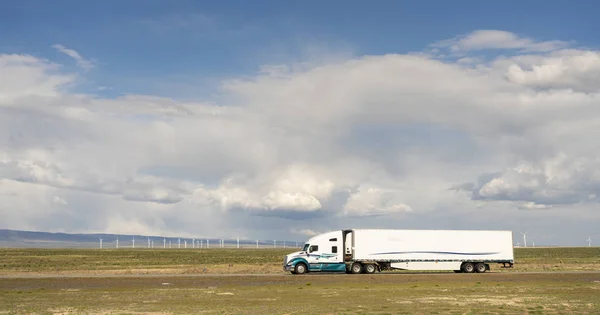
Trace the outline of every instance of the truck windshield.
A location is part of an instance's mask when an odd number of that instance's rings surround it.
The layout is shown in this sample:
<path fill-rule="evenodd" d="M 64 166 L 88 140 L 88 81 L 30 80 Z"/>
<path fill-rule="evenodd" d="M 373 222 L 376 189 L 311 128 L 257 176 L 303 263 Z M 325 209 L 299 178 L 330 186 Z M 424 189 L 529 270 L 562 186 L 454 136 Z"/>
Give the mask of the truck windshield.
<path fill-rule="evenodd" d="M 308 251 L 308 250 L 310 246 L 310 244 L 306 243 L 308 244 L 305 244 L 302 250 L 303 251 Z"/>

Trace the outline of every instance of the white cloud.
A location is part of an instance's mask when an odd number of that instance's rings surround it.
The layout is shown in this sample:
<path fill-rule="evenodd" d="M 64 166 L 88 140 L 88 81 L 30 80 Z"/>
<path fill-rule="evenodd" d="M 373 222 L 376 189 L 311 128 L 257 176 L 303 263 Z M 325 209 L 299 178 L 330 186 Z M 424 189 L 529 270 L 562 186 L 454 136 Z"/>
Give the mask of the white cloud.
<path fill-rule="evenodd" d="M 435 43 L 432 47 L 443 48 L 447 48 L 454 52 L 461 52 L 482 50 L 491 49 L 518 49 L 526 51 L 543 52 L 556 50 L 567 46 L 566 42 L 556 40 L 539 42 L 532 39 L 520 36 L 511 32 L 499 30 L 478 30 L 468 34 Z"/>
<path fill-rule="evenodd" d="M 176 203 L 182 200 L 182 196 L 192 192 L 185 188 L 185 183 L 175 183 L 168 180 L 155 178 L 151 176 L 137 176 L 133 179 L 125 177 L 117 178 L 103 177 L 99 174 L 92 171 L 76 167 L 67 169 L 52 162 L 52 156 L 41 152 L 33 151 L 21 156 L 20 160 L 5 159 L 0 162 L 0 177 L 22 182 L 47 185 L 52 187 L 70 189 L 112 195 L 121 195 L 125 200 L 140 201 L 149 201 L 163 203 Z"/>
<path fill-rule="evenodd" d="M 374 188 L 366 188 L 368 189 L 361 190 L 351 195 L 344 207 L 344 211 L 346 215 L 353 215 L 362 216 L 366 215 L 387 214 L 402 212 L 409 212 L 413 211 L 411 207 L 395 199 L 394 193 Z"/>
<path fill-rule="evenodd" d="M 210 204 L 221 207 L 222 211 L 239 208 L 246 209 L 271 211 L 276 210 L 309 212 L 323 210 L 321 201 L 325 202 L 332 194 L 337 185 L 330 180 L 326 179 L 328 171 L 317 167 L 308 167 L 300 165 L 292 165 L 288 167 L 260 177 L 259 180 L 253 180 L 230 178 L 225 179 L 218 188 L 214 189 L 199 188 L 195 193 L 197 202 Z"/>
<path fill-rule="evenodd" d="M 61 87 L 73 82 L 75 75 L 58 73 L 58 65 L 29 55 L 5 54 L 0 54 L 0 105 L 8 105 L 17 100 L 23 98 L 42 97 L 47 98 L 59 96 Z M 19 106 L 29 106 L 22 103 Z"/>
<path fill-rule="evenodd" d="M 547 209 L 552 207 L 551 205 L 537 204 L 533 202 L 526 202 L 519 207 L 520 209 L 533 210 Z"/>
<path fill-rule="evenodd" d="M 79 67 L 85 70 L 90 70 L 95 67 L 95 64 L 91 61 L 84 58 L 76 51 L 59 44 L 53 44 L 52 47 L 74 59 Z"/>
<path fill-rule="evenodd" d="M 128 95 L 114 99 L 71 93 L 68 88 L 78 79 L 50 61 L 26 55 L 0 55 L 0 78 L 14 78 L 0 85 L 0 189 L 0 210 L 5 228 L 57 229 L 202 235 L 243 235 L 283 239 L 291 233 L 354 227 L 390 227 L 407 226 L 427 228 L 518 228 L 529 220 L 556 226 L 567 220 L 581 229 L 599 220 L 597 210 L 599 182 L 597 141 L 600 118 L 597 51 L 560 48 L 515 36 L 497 33 L 485 42 L 480 31 L 458 46 L 463 51 L 475 52 L 485 48 L 514 48 L 518 51 L 510 57 L 481 58 L 473 53 L 457 61 L 441 61 L 426 55 L 394 54 L 345 59 L 298 67 L 292 64 L 266 69 L 253 77 L 223 81 L 219 105 L 201 101 L 181 101 L 149 95 Z"/>
<path fill-rule="evenodd" d="M 568 205 L 582 203 L 595 203 L 599 201 L 595 193 L 600 187 L 600 174 L 597 170 L 599 160 L 595 157 L 590 157 L 583 155 L 574 155 L 570 156 L 564 153 L 553 156 L 546 157 L 534 162 L 530 162 L 515 168 L 507 170 L 485 179 L 468 190 L 472 191 L 474 199 L 487 200 L 510 200 L 524 203 L 518 207 L 525 209 L 545 209 L 555 205 Z"/>
<path fill-rule="evenodd" d="M 600 79 L 600 55 L 598 52 L 586 51 L 575 51 L 561 52 L 542 59 L 533 64 L 527 64 L 521 65 L 516 63 L 509 66 L 506 75 L 511 82 L 536 88 L 547 88 L 570 89 L 577 91 L 590 92 L 598 92 L 600 88 L 598 83 Z"/>
<path fill-rule="evenodd" d="M 68 204 L 67 201 L 60 197 L 56 196 L 53 197 L 53 202 L 58 205 L 66 205 Z"/>

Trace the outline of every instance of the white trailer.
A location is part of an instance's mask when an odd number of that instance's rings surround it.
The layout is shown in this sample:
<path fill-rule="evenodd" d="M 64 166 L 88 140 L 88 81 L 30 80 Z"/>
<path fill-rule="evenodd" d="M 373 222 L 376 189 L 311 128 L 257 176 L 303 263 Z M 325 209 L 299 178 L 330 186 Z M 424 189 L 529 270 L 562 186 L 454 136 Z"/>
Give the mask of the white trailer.
<path fill-rule="evenodd" d="M 294 274 L 323 271 L 354 273 L 372 273 L 385 270 L 450 270 L 468 273 L 477 272 L 481 273 L 490 270 L 490 263 L 502 264 L 504 268 L 513 266 L 514 262 L 512 231 L 456 230 L 401 230 L 379 229 L 350 229 L 329 232 L 314 236 L 306 242 L 302 250 L 285 256 L 284 269 Z"/>

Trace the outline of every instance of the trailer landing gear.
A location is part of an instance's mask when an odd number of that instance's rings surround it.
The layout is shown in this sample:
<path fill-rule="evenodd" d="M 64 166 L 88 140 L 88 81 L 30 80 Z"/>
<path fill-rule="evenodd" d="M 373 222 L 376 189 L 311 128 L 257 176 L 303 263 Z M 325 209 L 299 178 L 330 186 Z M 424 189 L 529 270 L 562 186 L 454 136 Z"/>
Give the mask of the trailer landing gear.
<path fill-rule="evenodd" d="M 511 268 L 513 267 L 513 263 L 509 262 L 505 262 L 501 263 L 504 265 L 500 268 Z M 507 265 L 508 263 L 508 267 Z"/>

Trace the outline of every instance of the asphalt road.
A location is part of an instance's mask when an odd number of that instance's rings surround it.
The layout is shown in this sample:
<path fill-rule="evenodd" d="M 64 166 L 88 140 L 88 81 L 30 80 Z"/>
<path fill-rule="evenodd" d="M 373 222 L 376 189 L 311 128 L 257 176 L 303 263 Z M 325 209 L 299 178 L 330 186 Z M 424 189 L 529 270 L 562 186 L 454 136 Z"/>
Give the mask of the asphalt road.
<path fill-rule="evenodd" d="M 189 274 L 74 274 L 52 274 L 48 273 L 42 274 L 27 274 L 5 275 L 0 275 L 0 279 L 37 279 L 60 278 L 174 278 L 197 277 L 271 277 L 291 277 L 295 278 L 304 277 L 377 277 L 381 277 L 434 276 L 450 276 L 454 277 L 469 276 L 479 276 L 483 277 L 488 276 L 492 277 L 501 276 L 511 277 L 521 275 L 554 275 L 579 274 L 600 275 L 600 270 L 596 271 L 559 271 L 521 272 L 517 271 L 511 272 L 488 272 L 481 274 L 474 273 L 472 274 L 458 274 L 451 272 L 427 272 L 419 273 L 413 272 L 409 273 L 395 272 L 391 273 L 389 272 L 377 273 L 368 275 L 364 274 L 356 275 L 352 275 L 341 273 L 311 273 L 303 275 L 293 275 L 288 273 L 274 274 L 237 274 L 229 273 L 219 274 L 211 273 Z"/>

